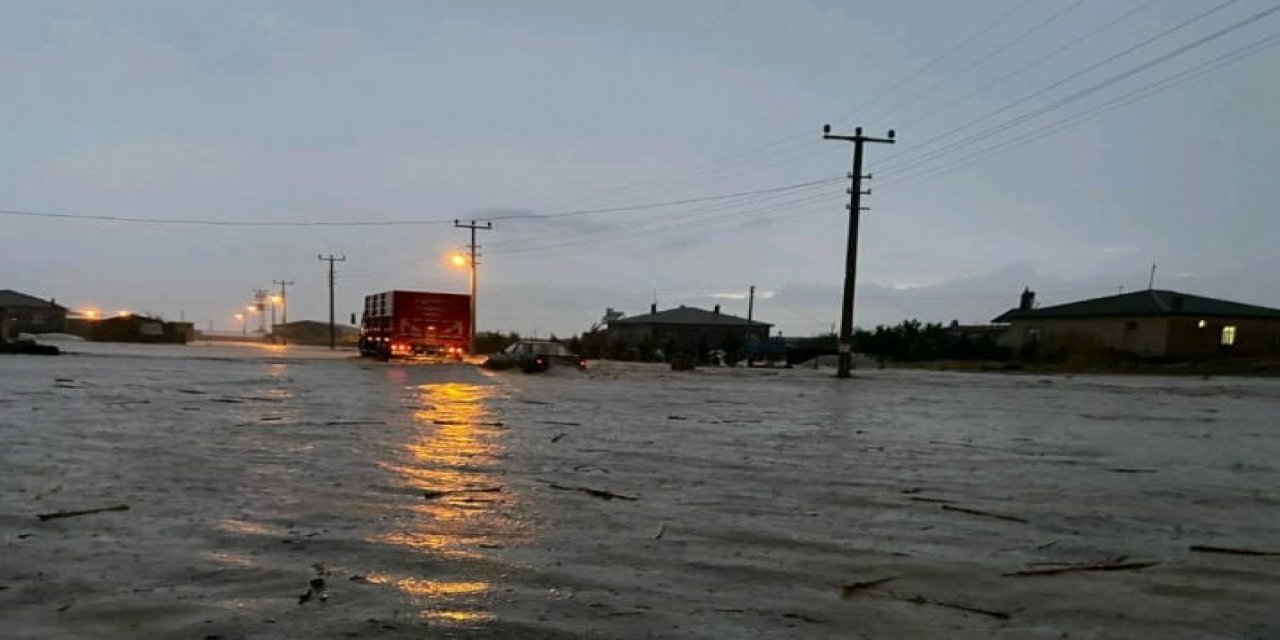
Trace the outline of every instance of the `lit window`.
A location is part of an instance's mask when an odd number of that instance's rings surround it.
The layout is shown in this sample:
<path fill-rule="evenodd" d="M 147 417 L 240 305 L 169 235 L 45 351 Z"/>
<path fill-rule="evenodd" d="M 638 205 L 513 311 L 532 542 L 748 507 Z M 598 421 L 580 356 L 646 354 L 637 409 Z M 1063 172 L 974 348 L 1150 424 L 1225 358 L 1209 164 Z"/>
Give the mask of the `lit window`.
<path fill-rule="evenodd" d="M 1199 320 L 1197 324 L 1198 328 L 1202 329 L 1206 328 L 1207 324 L 1207 321 L 1202 319 L 1203 320 Z"/>
<path fill-rule="evenodd" d="M 1231 346 L 1235 344 L 1236 339 L 1237 327 L 1232 325 L 1227 325 L 1222 328 L 1221 337 L 1221 345 L 1226 346 Z"/>

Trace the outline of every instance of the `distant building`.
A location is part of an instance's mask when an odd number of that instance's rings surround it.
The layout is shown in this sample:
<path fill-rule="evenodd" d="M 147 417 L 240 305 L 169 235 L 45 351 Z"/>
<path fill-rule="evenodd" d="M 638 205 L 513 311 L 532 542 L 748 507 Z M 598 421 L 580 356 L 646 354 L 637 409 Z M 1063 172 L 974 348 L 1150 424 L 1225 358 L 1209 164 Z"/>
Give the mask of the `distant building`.
<path fill-rule="evenodd" d="M 631 317 L 608 317 L 607 331 L 611 343 L 622 342 L 634 346 L 646 341 L 658 348 L 667 349 L 692 349 L 701 347 L 716 348 L 736 342 L 740 345 L 750 341 L 765 341 L 769 335 L 771 324 L 721 313 L 719 304 L 710 311 L 698 308 L 682 306 L 658 312 L 656 305 L 651 305 L 650 313 Z"/>
<path fill-rule="evenodd" d="M 329 326 L 328 322 L 312 321 L 297 321 L 286 324 L 278 324 L 274 326 L 271 338 L 273 342 L 281 342 L 283 337 L 290 344 L 327 346 L 329 342 Z M 359 338 L 359 329 L 338 323 L 335 327 L 336 342 L 340 345 L 354 346 Z"/>
<path fill-rule="evenodd" d="M 59 305 L 52 299 L 47 301 L 33 296 L 12 290 L 0 290 L 0 334 L 15 337 L 21 333 L 37 334 L 42 333 L 60 333 L 66 331 L 67 309 Z"/>
<path fill-rule="evenodd" d="M 126 314 L 102 319 L 79 318 L 71 319 L 68 323 L 68 331 L 91 341 L 108 342 L 185 344 L 193 338 L 194 330 L 192 323 L 184 322 L 166 322 L 160 319 L 137 314 Z"/>
<path fill-rule="evenodd" d="M 992 322 L 1007 323 L 1009 328 L 1002 339 L 1003 344 L 1023 353 L 1030 349 L 1075 353 L 1107 351 L 1151 357 L 1188 358 L 1280 355 L 1280 310 L 1166 290 L 1145 290 L 1046 307 L 1035 308 L 1033 291 L 1025 290 L 1018 307 L 1002 314 Z"/>

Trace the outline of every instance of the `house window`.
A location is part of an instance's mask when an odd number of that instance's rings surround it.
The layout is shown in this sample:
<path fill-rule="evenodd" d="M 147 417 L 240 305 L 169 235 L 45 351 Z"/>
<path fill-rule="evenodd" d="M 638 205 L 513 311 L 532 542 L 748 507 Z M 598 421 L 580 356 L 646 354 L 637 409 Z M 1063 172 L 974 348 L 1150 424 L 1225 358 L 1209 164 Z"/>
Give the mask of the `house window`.
<path fill-rule="evenodd" d="M 1227 325 L 1222 328 L 1220 342 L 1222 346 L 1232 346 L 1235 344 L 1237 331 L 1237 327 L 1233 325 Z"/>
<path fill-rule="evenodd" d="M 1207 321 L 1202 319 L 1198 321 L 1197 326 L 1198 328 L 1203 329 L 1207 327 Z"/>

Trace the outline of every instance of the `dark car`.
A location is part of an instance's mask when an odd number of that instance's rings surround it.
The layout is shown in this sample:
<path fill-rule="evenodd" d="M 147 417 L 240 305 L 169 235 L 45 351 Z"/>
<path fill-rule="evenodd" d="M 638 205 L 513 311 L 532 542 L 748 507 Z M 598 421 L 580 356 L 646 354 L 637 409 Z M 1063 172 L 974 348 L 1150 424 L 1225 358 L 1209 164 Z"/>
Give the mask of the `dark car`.
<path fill-rule="evenodd" d="M 552 366 L 571 366 L 583 371 L 586 367 L 586 360 L 571 352 L 563 344 L 547 341 L 519 341 L 509 346 L 501 352 L 491 355 L 485 363 L 486 367 L 495 369 L 518 368 L 528 373 L 548 371 Z"/>

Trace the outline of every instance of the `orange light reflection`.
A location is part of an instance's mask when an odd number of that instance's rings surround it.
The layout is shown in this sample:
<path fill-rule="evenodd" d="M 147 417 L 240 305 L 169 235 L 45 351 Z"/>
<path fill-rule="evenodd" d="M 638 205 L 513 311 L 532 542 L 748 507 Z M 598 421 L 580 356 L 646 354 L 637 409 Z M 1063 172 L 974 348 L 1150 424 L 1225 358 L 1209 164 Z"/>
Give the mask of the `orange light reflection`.
<path fill-rule="evenodd" d="M 493 391 L 487 386 L 451 382 L 413 387 L 417 409 L 412 415 L 419 434 L 404 446 L 399 455 L 380 463 L 381 468 L 395 477 L 401 485 L 413 489 L 414 499 L 406 508 L 415 514 L 408 528 L 371 535 L 367 539 L 372 542 L 407 547 L 430 555 L 468 562 L 495 560 L 485 548 L 505 546 L 518 534 L 518 521 L 509 515 L 515 500 L 499 471 L 501 431 L 487 414 L 485 401 Z M 483 595 L 495 589 L 491 583 L 479 581 L 448 582 L 409 576 L 369 575 L 369 581 L 392 585 L 411 597 L 422 600 L 422 617 L 453 624 L 483 622 L 495 617 L 480 609 Z"/>

